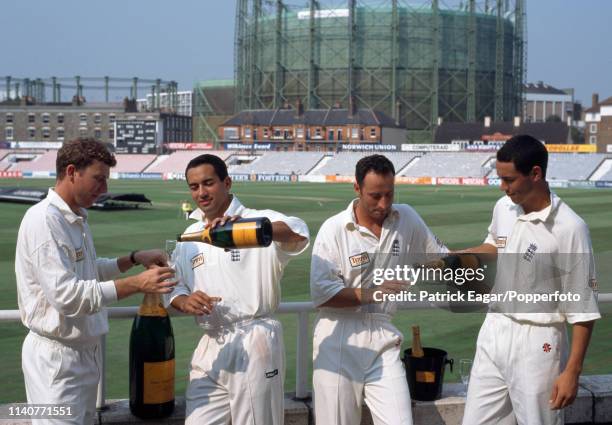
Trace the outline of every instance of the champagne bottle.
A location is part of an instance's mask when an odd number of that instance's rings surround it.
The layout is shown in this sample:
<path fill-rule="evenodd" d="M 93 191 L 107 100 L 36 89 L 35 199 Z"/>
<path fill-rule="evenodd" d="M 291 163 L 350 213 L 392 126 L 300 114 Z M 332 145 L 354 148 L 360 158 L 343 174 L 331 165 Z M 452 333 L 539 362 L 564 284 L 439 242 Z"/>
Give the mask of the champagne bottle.
<path fill-rule="evenodd" d="M 424 351 L 421 344 L 420 334 L 420 330 L 419 326 L 412 326 L 412 331 L 413 335 L 412 342 L 412 348 L 411 353 L 412 357 L 424 357 Z"/>
<path fill-rule="evenodd" d="M 233 222 L 228 221 L 222 226 L 219 225 L 214 228 L 207 228 L 201 231 L 178 235 L 177 240 L 181 242 L 203 242 L 217 247 L 229 249 L 240 248 L 265 247 L 269 246 L 272 241 L 272 225 L 269 219 L 264 216 L 259 218 L 253 218 L 239 219 Z"/>
<path fill-rule="evenodd" d="M 161 301 L 161 296 L 157 294 L 145 294 L 137 315 L 134 319 L 130 337 L 129 360 L 129 390 L 130 398 L 129 402 L 130 410 L 134 415 L 144 419 L 161 418 L 168 416 L 173 412 L 175 401 L 174 389 L 175 381 L 175 348 L 173 332 L 168 314 Z"/>

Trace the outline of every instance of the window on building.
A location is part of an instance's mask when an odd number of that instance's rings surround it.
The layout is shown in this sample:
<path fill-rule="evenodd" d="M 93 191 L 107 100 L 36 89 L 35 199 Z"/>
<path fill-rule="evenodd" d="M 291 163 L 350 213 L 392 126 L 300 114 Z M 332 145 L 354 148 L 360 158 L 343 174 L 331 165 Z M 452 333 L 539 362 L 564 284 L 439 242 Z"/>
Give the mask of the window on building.
<path fill-rule="evenodd" d="M 376 127 L 375 129 L 374 127 L 370 129 L 370 138 L 376 138 Z"/>
<path fill-rule="evenodd" d="M 269 130 L 266 128 L 264 128 L 263 131 L 263 136 L 264 138 L 268 138 L 269 136 Z"/>
<path fill-rule="evenodd" d="M 7 113 L 6 116 L 6 123 L 8 124 L 12 124 L 14 121 L 14 117 L 12 113 Z"/>
<path fill-rule="evenodd" d="M 28 127 L 28 137 L 31 138 L 31 139 L 36 137 L 36 128 L 34 127 Z"/>
<path fill-rule="evenodd" d="M 102 120 L 101 119 L 101 115 L 99 114 L 95 114 L 94 117 L 94 123 L 99 124 L 100 124 Z"/>
<path fill-rule="evenodd" d="M 334 140 L 334 131 L 333 129 L 329 129 L 328 132 L 328 140 Z"/>
<path fill-rule="evenodd" d="M 87 114 L 85 114 L 83 113 L 79 115 L 79 119 L 81 124 L 85 123 L 86 125 L 87 121 Z"/>
<path fill-rule="evenodd" d="M 351 138 L 354 139 L 359 139 L 359 128 L 357 127 L 351 127 Z"/>
<path fill-rule="evenodd" d="M 79 137 L 87 137 L 87 127 L 80 127 L 79 130 Z"/>
<path fill-rule="evenodd" d="M 29 114 L 28 115 L 28 123 L 35 123 L 35 114 L 31 113 Z"/>
<path fill-rule="evenodd" d="M 247 127 L 245 127 L 244 130 L 244 137 L 246 138 L 250 138 L 251 136 L 251 128 Z"/>
<path fill-rule="evenodd" d="M 274 129 L 274 134 L 273 138 L 278 139 L 280 139 L 282 137 L 281 134 L 281 130 L 279 129 Z"/>
<path fill-rule="evenodd" d="M 597 136 L 593 136 L 593 135 L 589 137 L 589 143 L 592 144 L 597 144 Z"/>
<path fill-rule="evenodd" d="M 597 124 L 593 123 L 591 123 L 590 126 L 590 133 L 594 134 L 597 133 Z"/>
<path fill-rule="evenodd" d="M 114 140 L 114 128 L 110 128 L 112 129 L 109 129 L 109 131 L 108 135 L 109 139 Z"/>
<path fill-rule="evenodd" d="M 58 127 L 56 131 L 57 131 L 57 139 L 59 140 L 63 140 L 65 136 L 65 131 L 63 127 Z"/>
<path fill-rule="evenodd" d="M 42 135 L 43 139 L 49 139 L 50 137 L 50 128 L 48 127 L 43 127 L 42 130 Z"/>
<path fill-rule="evenodd" d="M 224 130 L 224 138 L 227 140 L 237 140 L 238 138 L 238 133 L 236 128 L 234 127 L 225 127 Z"/>
<path fill-rule="evenodd" d="M 110 123 L 114 123 L 116 119 L 116 115 L 114 114 L 109 114 L 108 117 Z"/>
<path fill-rule="evenodd" d="M 13 140 L 14 135 L 13 128 L 14 127 L 6 127 L 5 130 L 5 136 L 6 140 Z"/>
<path fill-rule="evenodd" d="M 58 114 L 57 117 L 57 123 L 59 124 L 63 124 L 64 122 L 64 115 L 62 114 Z"/>
<path fill-rule="evenodd" d="M 94 138 L 99 140 L 101 139 L 101 135 L 102 133 L 100 128 L 95 128 L 94 133 Z"/>
<path fill-rule="evenodd" d="M 304 128 L 302 127 L 298 127 L 296 130 L 296 137 L 299 138 L 304 138 Z"/>
<path fill-rule="evenodd" d="M 42 116 L 42 122 L 46 124 L 48 124 L 50 120 L 50 115 L 47 113 L 43 113 Z"/>
<path fill-rule="evenodd" d="M 320 139 L 321 137 L 321 128 L 317 127 L 316 129 L 315 127 L 315 138 Z"/>

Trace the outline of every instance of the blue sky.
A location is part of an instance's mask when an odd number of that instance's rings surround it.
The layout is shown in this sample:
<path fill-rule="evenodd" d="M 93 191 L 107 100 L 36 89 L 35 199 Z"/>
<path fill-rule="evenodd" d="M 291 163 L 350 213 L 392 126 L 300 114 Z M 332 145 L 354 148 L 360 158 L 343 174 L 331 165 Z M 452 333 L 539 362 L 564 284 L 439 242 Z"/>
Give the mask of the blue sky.
<path fill-rule="evenodd" d="M 90 0 L 7 0 L 0 6 L 0 37 L 2 48 L 0 63 L 0 76 L 11 75 L 16 77 L 85 76 L 101 76 L 158 78 L 178 80 L 180 89 L 189 89 L 196 80 L 233 77 L 233 52 L 235 0 L 177 0 L 170 2 L 159 0 L 107 0 L 95 2 Z M 612 0 L 528 0 L 528 82 L 541 80 L 560 88 L 573 87 L 585 106 L 590 106 L 592 92 L 599 92 L 601 99 L 612 95 L 612 42 L 608 23 L 612 18 Z"/>

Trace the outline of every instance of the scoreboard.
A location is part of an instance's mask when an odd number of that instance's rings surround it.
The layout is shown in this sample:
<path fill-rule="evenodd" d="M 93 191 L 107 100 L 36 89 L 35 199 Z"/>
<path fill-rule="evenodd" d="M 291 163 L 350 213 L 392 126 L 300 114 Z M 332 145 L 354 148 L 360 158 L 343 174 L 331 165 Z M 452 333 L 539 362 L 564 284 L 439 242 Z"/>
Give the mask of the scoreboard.
<path fill-rule="evenodd" d="M 115 124 L 115 151 L 119 154 L 151 154 L 158 153 L 161 146 L 160 135 L 164 133 L 160 127 L 163 122 L 155 120 L 117 120 Z"/>

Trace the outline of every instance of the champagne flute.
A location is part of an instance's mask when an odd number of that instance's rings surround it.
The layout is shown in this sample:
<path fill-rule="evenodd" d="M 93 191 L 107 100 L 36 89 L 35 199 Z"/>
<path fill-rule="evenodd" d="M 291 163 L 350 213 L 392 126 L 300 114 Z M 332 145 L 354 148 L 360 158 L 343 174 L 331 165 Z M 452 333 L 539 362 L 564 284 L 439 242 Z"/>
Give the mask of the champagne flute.
<path fill-rule="evenodd" d="M 464 387 L 460 394 L 462 396 L 467 396 L 467 390 L 469 382 L 473 361 L 470 359 L 460 359 L 460 375 L 462 383 Z"/>
<path fill-rule="evenodd" d="M 164 250 L 166 255 L 166 259 L 168 266 L 168 267 L 172 268 L 176 273 L 176 253 L 177 241 L 175 240 L 166 240 Z"/>

